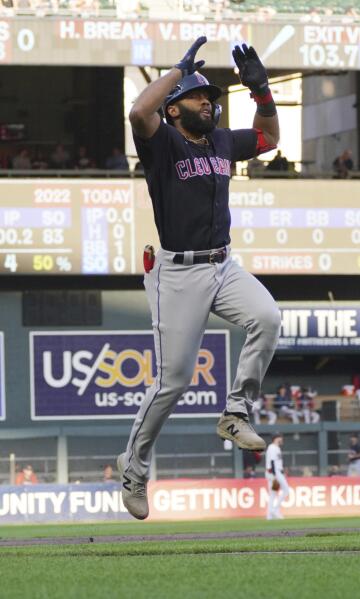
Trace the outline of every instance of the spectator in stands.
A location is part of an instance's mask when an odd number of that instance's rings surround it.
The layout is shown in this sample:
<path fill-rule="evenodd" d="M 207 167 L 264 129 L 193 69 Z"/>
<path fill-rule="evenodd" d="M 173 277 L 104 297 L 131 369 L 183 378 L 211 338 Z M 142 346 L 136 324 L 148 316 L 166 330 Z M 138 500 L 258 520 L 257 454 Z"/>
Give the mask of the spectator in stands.
<path fill-rule="evenodd" d="M 34 473 L 32 465 L 28 464 L 26 465 L 25 465 L 21 472 L 18 473 L 15 480 L 15 484 L 18 485 L 29 485 L 36 484 L 38 483 L 38 479 L 35 473 Z"/>
<path fill-rule="evenodd" d="M 291 419 L 293 424 L 299 424 L 299 416 L 293 399 L 290 391 L 286 385 L 281 385 L 277 390 L 277 394 L 273 402 L 273 407 L 275 411 L 279 417 L 283 416 Z"/>
<path fill-rule="evenodd" d="M 78 150 L 77 155 L 75 162 L 75 168 L 80 170 L 85 169 L 87 169 L 96 168 L 95 161 L 91 158 L 88 155 L 88 151 L 86 147 L 84 146 L 80 146 Z"/>
<path fill-rule="evenodd" d="M 356 434 L 352 434 L 350 438 L 350 443 L 348 457 L 348 470 L 347 472 L 348 476 L 360 476 L 360 442 L 358 437 Z"/>
<path fill-rule="evenodd" d="M 255 178 L 262 177 L 266 168 L 263 160 L 261 160 L 257 157 L 254 158 L 248 161 L 247 169 L 247 173 L 250 179 L 251 178 Z"/>
<path fill-rule="evenodd" d="M 31 168 L 31 162 L 29 154 L 27 149 L 23 148 L 18 153 L 13 159 L 12 161 L 12 165 L 13 169 L 22 170 L 30 170 Z"/>
<path fill-rule="evenodd" d="M 270 409 L 269 403 L 269 399 L 263 394 L 262 394 L 253 402 L 252 409 L 255 424 L 260 424 L 261 415 L 267 417 L 269 426 L 276 423 L 277 417 L 276 413 Z"/>
<path fill-rule="evenodd" d="M 352 154 L 351 150 L 347 149 L 342 152 L 333 162 L 334 178 L 347 178 L 349 175 L 349 171 L 353 170 L 353 166 Z"/>
<path fill-rule="evenodd" d="M 262 459 L 262 453 L 254 451 L 246 450 L 242 450 L 243 458 L 243 464 L 244 472 L 243 477 L 247 479 L 254 478 L 256 477 L 256 467 Z"/>
<path fill-rule="evenodd" d="M 71 167 L 70 160 L 70 156 L 69 152 L 65 149 L 63 144 L 59 143 L 55 148 L 54 152 L 51 155 L 50 160 L 51 168 L 56 169 L 67 169 Z"/>
<path fill-rule="evenodd" d="M 286 157 L 282 155 L 281 150 L 278 150 L 275 156 L 268 164 L 266 168 L 269 171 L 279 172 L 283 172 L 288 171 L 289 165 L 288 166 L 288 161 Z"/>
<path fill-rule="evenodd" d="M 256 20 L 259 22 L 265 22 L 271 20 L 277 13 L 277 11 L 275 7 L 269 5 L 267 6 L 260 6 L 257 8 L 256 15 Z"/>
<path fill-rule="evenodd" d="M 309 466 L 303 466 L 301 476 L 305 477 L 309 477 L 313 476 L 313 472 L 311 467 Z"/>
<path fill-rule="evenodd" d="M 116 11 L 117 13 L 116 17 L 120 19 L 133 18 L 138 18 L 141 13 L 141 3 L 137 0 L 115 0 Z"/>
<path fill-rule="evenodd" d="M 244 467 L 244 471 L 243 478 L 246 479 L 252 479 L 256 477 L 256 474 L 254 469 L 251 465 Z"/>
<path fill-rule="evenodd" d="M 339 476 L 340 474 L 340 469 L 338 465 L 331 465 L 329 468 L 328 472 L 328 476 Z"/>
<path fill-rule="evenodd" d="M 303 22 L 321 23 L 322 17 L 317 7 L 315 7 L 308 11 L 300 17 L 300 21 Z"/>
<path fill-rule="evenodd" d="M 306 388 L 302 388 L 300 393 L 296 401 L 299 416 L 304 418 L 304 422 L 307 424 L 319 422 L 320 416 L 318 412 L 314 408 L 314 397 L 318 394 Z"/>
<path fill-rule="evenodd" d="M 48 167 L 48 163 L 42 151 L 43 150 L 37 149 L 35 153 L 35 155 L 32 161 L 32 169 L 37 170 L 46 170 Z"/>
<path fill-rule="evenodd" d="M 116 482 L 116 481 L 113 475 L 113 469 L 111 465 L 109 464 L 108 464 L 104 466 L 103 473 L 103 482 L 105 483 L 109 483 Z"/>
<path fill-rule="evenodd" d="M 129 171 L 129 164 L 126 156 L 121 151 L 118 147 L 113 147 L 111 155 L 106 160 L 106 169 L 110 170 Z"/>

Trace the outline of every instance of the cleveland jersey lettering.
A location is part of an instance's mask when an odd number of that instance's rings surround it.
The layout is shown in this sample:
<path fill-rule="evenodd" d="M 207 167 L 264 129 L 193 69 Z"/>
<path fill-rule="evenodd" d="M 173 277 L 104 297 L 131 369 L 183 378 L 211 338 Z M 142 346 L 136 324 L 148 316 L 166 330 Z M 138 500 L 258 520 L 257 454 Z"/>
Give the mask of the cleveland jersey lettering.
<path fill-rule="evenodd" d="M 209 158 L 205 157 L 202 157 L 178 161 L 175 165 L 178 175 L 181 180 L 184 180 L 190 177 L 209 175 L 213 172 L 217 174 L 224 175 L 230 178 L 231 172 L 231 164 L 229 160 L 225 158 L 215 157 L 210 156 Z"/>

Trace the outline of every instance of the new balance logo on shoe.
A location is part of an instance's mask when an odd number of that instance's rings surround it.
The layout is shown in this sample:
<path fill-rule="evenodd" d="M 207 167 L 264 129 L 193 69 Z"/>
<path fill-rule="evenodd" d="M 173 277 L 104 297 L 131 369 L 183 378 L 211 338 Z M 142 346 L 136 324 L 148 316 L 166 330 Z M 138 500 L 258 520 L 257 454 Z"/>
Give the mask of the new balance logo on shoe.
<path fill-rule="evenodd" d="M 249 423 L 243 417 L 239 417 L 234 414 L 223 414 L 217 424 L 217 434 L 223 439 L 232 441 L 238 448 L 261 451 L 266 448 L 266 443 L 256 432 Z"/>
<path fill-rule="evenodd" d="M 125 453 L 118 455 L 117 464 L 122 484 L 122 500 L 125 507 L 131 515 L 140 520 L 147 518 L 149 514 L 149 506 L 147 496 L 147 485 L 146 481 L 140 482 L 132 479 L 124 473 L 125 467 Z"/>
<path fill-rule="evenodd" d="M 227 427 L 227 432 L 228 430 L 230 434 L 235 436 L 239 431 L 237 427 L 233 424 L 231 424 L 231 425 Z"/>
<path fill-rule="evenodd" d="M 123 477 L 123 483 L 122 481 L 123 486 L 127 491 L 131 491 L 131 479 L 129 478 L 124 474 Z"/>

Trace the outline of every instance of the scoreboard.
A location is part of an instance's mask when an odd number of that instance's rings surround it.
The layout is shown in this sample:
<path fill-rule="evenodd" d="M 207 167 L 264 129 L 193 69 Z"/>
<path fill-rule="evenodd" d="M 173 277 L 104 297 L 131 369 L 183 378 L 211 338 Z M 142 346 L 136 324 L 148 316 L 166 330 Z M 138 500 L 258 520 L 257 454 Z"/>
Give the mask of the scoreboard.
<path fill-rule="evenodd" d="M 208 42 L 200 54 L 206 61 L 206 67 L 233 68 L 232 49 L 235 43 L 246 41 L 253 44 L 267 68 L 309 69 L 358 70 L 360 66 L 360 26 L 354 21 L 345 23 L 340 16 L 328 20 L 323 16 L 321 23 L 304 23 L 288 14 L 288 19 L 271 19 L 265 23 L 241 19 L 235 12 L 233 20 L 215 21 L 199 21 L 173 20 L 173 12 L 160 20 L 157 15 L 151 16 L 151 2 L 149 18 L 125 20 L 121 18 L 89 17 L 85 18 L 39 17 L 0 17 L 0 64 L 33 65 L 80 65 L 105 66 L 145 65 L 163 68 L 175 64 L 197 37 L 207 35 Z"/>
<path fill-rule="evenodd" d="M 14 179 L 0 181 L 0 274 L 75 275 L 143 274 L 142 256 L 144 244 L 150 243 L 159 248 L 158 236 L 153 221 L 152 207 L 144 179 Z M 358 181 L 258 180 L 232 180 L 230 184 L 230 205 L 232 220 L 232 257 L 253 274 L 360 274 L 360 209 L 358 201 L 360 186 Z"/>

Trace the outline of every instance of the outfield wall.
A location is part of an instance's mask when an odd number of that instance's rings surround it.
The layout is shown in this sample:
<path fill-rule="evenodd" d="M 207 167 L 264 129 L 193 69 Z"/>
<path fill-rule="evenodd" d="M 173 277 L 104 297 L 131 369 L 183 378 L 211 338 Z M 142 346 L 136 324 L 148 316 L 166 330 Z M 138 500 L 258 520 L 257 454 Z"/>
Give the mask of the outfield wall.
<path fill-rule="evenodd" d="M 130 517 L 123 504 L 121 494 L 121 485 L 117 483 L 99 484 L 3 486 L 0 492 L 0 524 L 12 523 L 102 521 L 128 520 Z M 234 479 L 221 479 L 199 480 L 178 479 L 178 480 L 149 482 L 150 520 L 181 520 L 223 518 L 266 517 L 268 499 L 267 481 L 263 479 L 244 480 Z M 358 515 L 360 504 L 360 478 L 332 477 L 295 478 L 289 478 L 290 488 L 289 498 L 283 504 L 284 517 L 323 516 L 343 516 Z"/>

